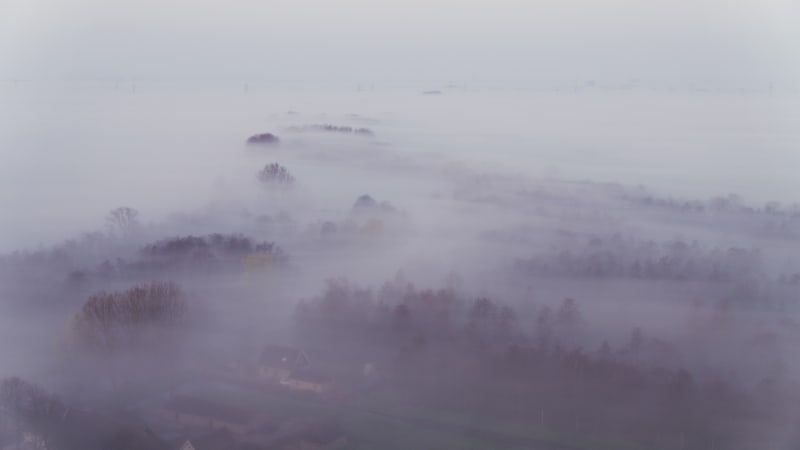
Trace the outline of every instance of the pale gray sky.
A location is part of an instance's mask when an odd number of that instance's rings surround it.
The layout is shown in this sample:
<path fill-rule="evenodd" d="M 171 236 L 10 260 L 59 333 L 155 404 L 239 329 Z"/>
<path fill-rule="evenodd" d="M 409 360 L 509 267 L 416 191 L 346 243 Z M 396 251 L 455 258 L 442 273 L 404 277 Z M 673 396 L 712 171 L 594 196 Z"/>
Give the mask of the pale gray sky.
<path fill-rule="evenodd" d="M 387 0 L 238 0 L 225 2 L 136 0 L 0 0 L 0 77 L 94 78 L 98 77 L 195 78 L 260 78 L 280 80 L 334 80 L 363 82 L 413 80 L 514 83 L 596 79 L 623 82 L 635 78 L 667 82 L 698 82 L 726 85 L 774 82 L 786 84 L 800 76 L 800 3 L 795 0 L 527 0 L 495 0 L 490 2 Z"/>

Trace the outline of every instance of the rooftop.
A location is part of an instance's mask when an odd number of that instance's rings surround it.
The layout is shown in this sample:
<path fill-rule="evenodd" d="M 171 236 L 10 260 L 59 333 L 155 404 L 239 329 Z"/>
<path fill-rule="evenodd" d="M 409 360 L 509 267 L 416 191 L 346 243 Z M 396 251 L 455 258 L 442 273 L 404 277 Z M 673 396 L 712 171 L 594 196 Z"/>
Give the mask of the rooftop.
<path fill-rule="evenodd" d="M 306 366 L 310 363 L 307 357 L 303 351 L 293 347 L 277 345 L 268 345 L 263 348 L 259 362 L 262 364 L 274 367 L 284 367 L 288 369 L 293 369 Z"/>

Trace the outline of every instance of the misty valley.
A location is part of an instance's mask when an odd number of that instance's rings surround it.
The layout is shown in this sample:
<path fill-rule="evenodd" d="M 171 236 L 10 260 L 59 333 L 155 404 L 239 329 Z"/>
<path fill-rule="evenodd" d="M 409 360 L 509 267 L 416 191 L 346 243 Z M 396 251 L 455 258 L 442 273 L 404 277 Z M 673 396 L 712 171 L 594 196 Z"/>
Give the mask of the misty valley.
<path fill-rule="evenodd" d="M 236 126 L 224 125 L 225 105 L 245 105 L 254 87 L 203 117 L 194 102 L 162 111 L 142 86 L 137 92 L 114 93 L 141 113 L 104 118 L 99 111 L 74 119 L 79 130 L 97 121 L 99 130 L 73 139 L 65 131 L 56 146 L 88 148 L 59 156 L 36 179 L 52 182 L 52 202 L 36 207 L 42 220 L 28 218 L 20 239 L 4 238 L 0 263 L 0 445 L 3 449 L 301 450 L 388 449 L 730 450 L 799 448 L 800 444 L 800 314 L 800 204 L 740 192 L 714 191 L 719 184 L 697 189 L 654 179 L 653 185 L 626 176 L 585 176 L 587 172 L 552 169 L 584 156 L 575 148 L 543 155 L 535 171 L 503 147 L 518 145 L 526 126 L 519 111 L 499 112 L 505 125 L 484 125 L 490 112 L 465 119 L 445 117 L 478 100 L 457 89 L 391 95 L 405 103 L 403 115 L 357 100 L 366 112 L 321 112 L 307 99 L 302 110 L 282 110 L 286 99 L 231 108 Z M 75 181 L 56 166 L 105 174 Z M 700 173 L 707 169 L 677 162 L 664 170 Z M 72 180 L 87 192 L 57 192 Z M 566 93 L 544 95 L 540 103 L 561 102 Z M 171 116 L 185 119 L 165 132 Z"/>

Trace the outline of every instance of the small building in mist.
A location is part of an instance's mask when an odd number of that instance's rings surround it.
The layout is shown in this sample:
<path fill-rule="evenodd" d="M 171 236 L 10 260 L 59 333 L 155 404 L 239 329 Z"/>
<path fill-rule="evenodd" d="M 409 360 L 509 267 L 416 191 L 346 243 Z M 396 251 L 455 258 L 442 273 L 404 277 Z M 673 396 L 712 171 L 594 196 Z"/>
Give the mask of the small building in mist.
<path fill-rule="evenodd" d="M 331 387 L 331 379 L 322 369 L 312 366 L 311 361 L 306 352 L 300 349 L 281 345 L 268 345 L 263 348 L 256 366 L 247 369 L 246 377 L 251 380 L 278 385 L 294 391 L 310 392 L 321 394 L 329 392 Z"/>
<path fill-rule="evenodd" d="M 304 351 L 292 347 L 276 345 L 266 345 L 262 351 L 259 359 L 256 376 L 263 381 L 280 382 L 287 379 L 293 372 L 308 368 L 311 364 L 310 360 Z"/>

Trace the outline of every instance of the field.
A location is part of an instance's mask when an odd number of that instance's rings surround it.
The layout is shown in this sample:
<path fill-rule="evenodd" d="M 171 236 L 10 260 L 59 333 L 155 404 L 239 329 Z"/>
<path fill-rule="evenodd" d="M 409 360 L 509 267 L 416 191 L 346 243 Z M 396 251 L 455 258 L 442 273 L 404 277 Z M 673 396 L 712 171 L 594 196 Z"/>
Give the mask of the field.
<path fill-rule="evenodd" d="M 185 384 L 178 390 L 182 393 L 276 418 L 304 420 L 333 421 L 342 427 L 351 439 L 349 449 L 451 449 L 478 450 L 499 449 L 568 450 L 638 450 L 639 447 L 628 446 L 623 443 L 589 438 L 587 433 L 571 435 L 554 433 L 537 423 L 522 423 L 449 411 L 443 411 L 411 404 L 388 392 L 378 392 L 366 397 L 343 400 L 332 400 L 312 394 L 299 394 L 276 387 L 254 388 L 219 382 Z"/>

